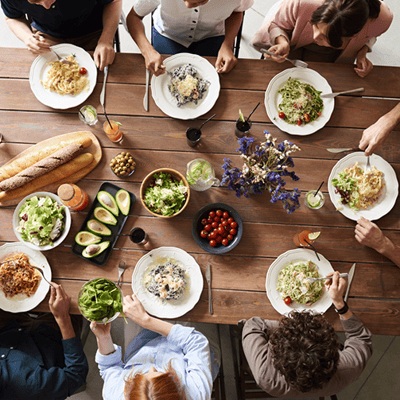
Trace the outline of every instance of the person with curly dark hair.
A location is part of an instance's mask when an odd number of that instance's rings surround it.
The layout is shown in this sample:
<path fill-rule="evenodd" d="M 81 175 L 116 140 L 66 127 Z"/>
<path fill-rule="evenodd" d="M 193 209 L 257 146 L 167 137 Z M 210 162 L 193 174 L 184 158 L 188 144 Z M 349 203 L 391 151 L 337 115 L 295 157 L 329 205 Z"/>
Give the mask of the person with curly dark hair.
<path fill-rule="evenodd" d="M 371 333 L 352 312 L 344 301 L 343 296 L 347 286 L 347 280 L 339 277 L 339 272 L 335 272 L 332 277 L 326 284 L 335 309 L 339 315 L 346 335 L 346 340 L 342 349 L 333 327 L 322 314 L 318 314 L 308 310 L 302 312 L 292 311 L 287 317 L 283 317 L 280 321 L 270 321 L 257 317 L 253 317 L 244 324 L 242 335 L 243 349 L 250 368 L 258 385 L 271 397 L 300 397 L 329 396 L 337 393 L 354 381 L 360 376 L 372 354 Z"/>

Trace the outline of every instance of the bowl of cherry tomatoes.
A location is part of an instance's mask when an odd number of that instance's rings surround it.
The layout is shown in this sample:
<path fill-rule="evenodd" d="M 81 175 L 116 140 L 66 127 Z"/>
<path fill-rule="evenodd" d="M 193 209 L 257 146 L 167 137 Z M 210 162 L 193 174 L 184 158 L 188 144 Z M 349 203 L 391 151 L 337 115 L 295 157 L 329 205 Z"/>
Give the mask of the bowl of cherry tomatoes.
<path fill-rule="evenodd" d="M 243 232 L 243 223 L 238 213 L 229 205 L 222 203 L 213 203 L 204 207 L 198 211 L 194 218 L 192 226 L 192 233 L 195 241 L 202 249 L 213 254 L 221 254 L 226 253 L 236 247 L 240 240 Z"/>

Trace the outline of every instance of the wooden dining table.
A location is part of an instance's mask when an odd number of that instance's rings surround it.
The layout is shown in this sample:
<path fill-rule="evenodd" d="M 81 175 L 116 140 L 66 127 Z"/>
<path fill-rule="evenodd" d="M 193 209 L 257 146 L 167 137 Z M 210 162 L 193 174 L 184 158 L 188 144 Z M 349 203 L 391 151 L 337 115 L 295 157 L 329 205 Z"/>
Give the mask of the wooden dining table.
<path fill-rule="evenodd" d="M 124 295 L 132 294 L 131 279 L 136 264 L 149 250 L 163 246 L 178 247 L 192 255 L 200 267 L 205 282 L 198 304 L 178 320 L 226 324 L 235 324 L 240 320 L 257 316 L 268 319 L 279 319 L 280 315 L 272 306 L 266 294 L 265 280 L 268 269 L 279 255 L 294 248 L 293 236 L 305 229 L 322 232 L 314 246 L 331 264 L 336 271 L 347 272 L 353 263 L 357 263 L 348 301 L 351 310 L 376 334 L 400 335 L 400 268 L 372 249 L 357 243 L 354 233 L 356 223 L 337 212 L 328 195 L 328 178 L 333 166 L 347 153 L 331 154 L 326 149 L 332 147 L 357 147 L 363 131 L 397 104 L 400 93 L 400 67 L 375 66 L 369 75 L 363 79 L 357 76 L 352 65 L 309 63 L 309 68 L 315 70 L 328 81 L 334 92 L 347 90 L 363 86 L 364 92 L 336 97 L 334 111 L 326 126 L 312 135 L 294 136 L 281 131 L 269 120 L 264 104 L 265 91 L 272 77 L 292 66 L 288 63 L 277 64 L 271 61 L 241 58 L 231 72 L 220 75 L 221 88 L 218 100 L 209 112 L 195 120 L 182 120 L 170 118 L 157 107 L 150 93 L 148 113 L 142 108 L 145 89 L 145 66 L 141 54 L 118 53 L 109 69 L 106 93 L 106 108 L 108 116 L 122 124 L 124 140 L 120 145 L 110 141 L 101 128 L 105 119 L 99 98 L 104 74 L 99 72 L 95 89 L 84 103 L 96 107 L 100 121 L 91 127 L 78 120 L 78 108 L 58 110 L 44 105 L 37 100 L 30 88 L 29 79 L 30 67 L 36 57 L 24 49 L 0 48 L 0 132 L 4 135 L 0 147 L 0 165 L 34 144 L 49 138 L 71 132 L 88 130 L 95 134 L 102 146 L 102 158 L 98 166 L 77 184 L 87 192 L 92 203 L 101 184 L 106 181 L 132 192 L 136 199 L 122 232 L 126 234 L 135 226 L 142 227 L 148 234 L 150 241 L 146 246 L 136 245 L 126 236 L 119 237 L 108 261 L 104 266 L 97 266 L 72 253 L 71 248 L 88 211 L 72 212 L 72 224 L 68 236 L 60 246 L 43 253 L 51 266 L 53 281 L 62 285 L 71 297 L 71 312 L 78 314 L 77 298 L 80 289 L 87 280 L 101 277 L 116 281 L 118 277 L 118 264 L 123 259 L 128 267 L 122 277 L 122 288 Z M 202 192 L 191 190 L 190 202 L 180 215 L 166 219 L 153 216 L 144 208 L 139 196 L 141 181 L 153 170 L 164 167 L 176 169 L 184 174 L 188 162 L 196 158 L 206 159 L 213 165 L 217 177 L 221 180 L 223 159 L 230 158 L 237 167 L 242 165 L 236 150 L 239 146 L 234 131 L 240 108 L 246 116 L 258 102 L 262 103 L 252 116 L 251 136 L 258 142 L 263 141 L 265 129 L 280 141 L 290 140 L 302 149 L 293 155 L 294 170 L 300 179 L 296 182 L 286 179 L 288 190 L 296 187 L 302 192 L 300 209 L 289 215 L 280 203 L 271 203 L 269 192 L 239 198 L 226 187 L 214 187 Z M 217 202 L 228 204 L 238 212 L 243 222 L 243 233 L 240 243 L 229 252 L 222 255 L 213 255 L 201 249 L 192 237 L 192 224 L 195 214 L 205 205 Z M 392 210 L 376 222 L 386 235 L 395 242 L 400 243 L 400 201 L 398 198 Z M 377 153 L 392 165 L 399 179 L 400 175 L 400 133 L 394 131 Z M 136 172 L 127 178 L 118 178 L 109 167 L 111 159 L 121 151 L 129 151 L 136 160 Z M 0 244 L 18 241 L 12 229 L 12 218 L 16 206 L 0 207 Z M 304 206 L 304 193 L 318 187 L 323 180 L 322 191 L 325 196 L 325 204 L 320 210 L 311 210 Z M 215 112 L 215 118 L 204 126 L 200 144 L 193 148 L 187 145 L 185 131 L 190 126 L 198 126 Z M 205 272 L 208 262 L 212 268 L 212 298 L 214 313 L 209 314 L 208 293 Z M 338 331 L 343 330 L 339 318 L 332 306 L 325 315 Z M 48 296 L 35 310 L 49 311 Z M 213 65 L 216 59 L 208 58 Z"/>

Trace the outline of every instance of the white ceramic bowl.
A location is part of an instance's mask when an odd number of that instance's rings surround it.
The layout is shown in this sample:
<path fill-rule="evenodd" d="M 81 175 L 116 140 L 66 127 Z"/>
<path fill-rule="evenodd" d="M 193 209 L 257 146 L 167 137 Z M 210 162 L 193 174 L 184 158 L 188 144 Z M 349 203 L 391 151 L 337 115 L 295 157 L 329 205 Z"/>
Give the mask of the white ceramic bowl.
<path fill-rule="evenodd" d="M 13 219 L 13 229 L 16 236 L 19 241 L 23 243 L 27 246 L 35 250 L 43 251 L 50 250 L 56 247 L 64 241 L 69 232 L 71 225 L 71 214 L 69 209 L 65 206 L 65 226 L 63 231 L 61 235 L 57 240 L 53 242 L 53 245 L 38 246 L 31 243 L 23 240 L 20 234 L 17 230 L 17 228 L 19 225 L 19 216 L 20 210 L 25 202 L 27 200 L 34 196 L 43 197 L 47 196 L 57 201 L 61 206 L 62 204 L 60 198 L 56 195 L 52 193 L 48 192 L 37 192 L 29 195 L 24 198 L 17 206 L 14 212 Z"/>

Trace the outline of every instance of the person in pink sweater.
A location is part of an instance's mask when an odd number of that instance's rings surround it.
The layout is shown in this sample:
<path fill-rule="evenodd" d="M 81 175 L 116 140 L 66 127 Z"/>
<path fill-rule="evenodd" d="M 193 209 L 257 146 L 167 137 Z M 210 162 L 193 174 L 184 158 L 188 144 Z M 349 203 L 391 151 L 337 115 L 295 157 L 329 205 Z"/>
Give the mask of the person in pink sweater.
<path fill-rule="evenodd" d="M 308 61 L 315 61 L 345 63 L 356 63 L 355 71 L 360 77 L 364 77 L 372 70 L 373 66 L 366 56 L 376 41 L 376 37 L 382 34 L 390 27 L 393 17 L 392 13 L 386 4 L 379 0 L 279 0 L 271 9 L 265 18 L 262 26 L 253 38 L 251 44 L 258 50 L 266 48 L 277 56 L 263 55 L 266 59 L 270 58 L 277 62 L 284 62 L 286 57 L 298 58 Z"/>

